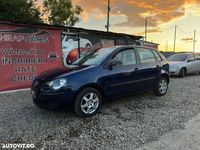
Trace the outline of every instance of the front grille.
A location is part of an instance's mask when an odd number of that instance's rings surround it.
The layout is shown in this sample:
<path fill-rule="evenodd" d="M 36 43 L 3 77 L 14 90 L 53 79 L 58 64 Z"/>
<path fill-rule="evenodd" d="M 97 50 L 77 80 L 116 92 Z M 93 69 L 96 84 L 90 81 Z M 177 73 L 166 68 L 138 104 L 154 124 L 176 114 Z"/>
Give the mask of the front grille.
<path fill-rule="evenodd" d="M 33 81 L 32 86 L 32 90 L 37 94 L 39 94 L 41 92 L 52 92 L 52 89 L 48 86 L 46 82 L 45 82 L 40 79 L 37 78 Z"/>

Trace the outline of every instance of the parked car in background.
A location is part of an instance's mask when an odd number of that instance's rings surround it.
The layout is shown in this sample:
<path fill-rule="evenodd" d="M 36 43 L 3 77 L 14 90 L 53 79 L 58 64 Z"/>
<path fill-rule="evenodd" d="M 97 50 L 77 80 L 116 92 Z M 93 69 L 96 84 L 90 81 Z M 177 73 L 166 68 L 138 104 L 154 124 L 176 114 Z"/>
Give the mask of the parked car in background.
<path fill-rule="evenodd" d="M 116 46 L 118 47 L 103 48 L 99 50 L 93 51 L 84 56 L 73 63 L 70 69 L 58 69 L 44 73 L 36 77 L 32 85 L 32 90 L 33 100 L 36 105 L 41 108 L 54 109 L 61 107 L 73 107 L 75 111 L 79 116 L 86 117 L 92 116 L 98 112 L 102 104 L 103 100 L 107 100 L 124 95 L 153 90 L 157 96 L 161 96 L 165 95 L 168 89 L 169 79 L 169 66 L 164 56 L 156 50 L 137 46 Z"/>
<path fill-rule="evenodd" d="M 190 53 L 177 53 L 179 54 L 175 54 L 168 57 L 169 66 L 170 74 L 173 75 L 177 75 L 181 77 L 183 77 L 187 74 L 194 73 L 200 73 L 200 54 Z"/>

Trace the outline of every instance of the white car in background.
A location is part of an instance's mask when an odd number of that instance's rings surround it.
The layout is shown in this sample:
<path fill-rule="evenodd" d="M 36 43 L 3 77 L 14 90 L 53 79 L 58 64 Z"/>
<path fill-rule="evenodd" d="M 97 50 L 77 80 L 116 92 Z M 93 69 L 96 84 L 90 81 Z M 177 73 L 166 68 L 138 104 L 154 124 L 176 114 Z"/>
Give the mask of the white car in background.
<path fill-rule="evenodd" d="M 71 51 L 78 48 L 78 36 L 76 35 L 64 35 L 62 42 L 63 59 L 65 66 L 67 66 L 67 64 L 66 60 L 68 56 Z M 80 48 L 86 48 L 88 49 L 92 47 L 92 44 L 88 39 L 80 38 Z M 78 56 L 77 57 L 78 59 Z"/>
<path fill-rule="evenodd" d="M 171 75 L 177 75 L 181 77 L 183 77 L 187 74 L 196 73 L 200 73 L 200 54 L 190 53 L 177 53 L 179 54 L 174 54 L 170 56 L 167 58 L 169 65 L 169 70 Z"/>

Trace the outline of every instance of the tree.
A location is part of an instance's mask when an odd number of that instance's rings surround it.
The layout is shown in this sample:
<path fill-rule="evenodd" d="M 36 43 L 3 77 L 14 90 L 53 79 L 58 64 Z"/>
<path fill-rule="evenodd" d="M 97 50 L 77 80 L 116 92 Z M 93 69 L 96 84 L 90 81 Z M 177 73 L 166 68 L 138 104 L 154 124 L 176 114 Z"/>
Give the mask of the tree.
<path fill-rule="evenodd" d="M 48 18 L 48 22 L 51 24 L 63 25 L 68 26 L 73 26 L 78 22 L 80 21 L 79 15 L 80 15 L 82 11 L 83 11 L 81 7 L 76 5 L 75 8 L 72 4 L 71 0 L 45 0 L 44 3 L 44 7 L 45 11 L 44 16 L 45 14 Z"/>
<path fill-rule="evenodd" d="M 39 10 L 37 9 L 35 4 L 36 0 L 0 0 L 0 19 L 9 20 L 25 23 L 35 23 L 42 22 L 42 19 L 40 17 L 41 14 Z"/>

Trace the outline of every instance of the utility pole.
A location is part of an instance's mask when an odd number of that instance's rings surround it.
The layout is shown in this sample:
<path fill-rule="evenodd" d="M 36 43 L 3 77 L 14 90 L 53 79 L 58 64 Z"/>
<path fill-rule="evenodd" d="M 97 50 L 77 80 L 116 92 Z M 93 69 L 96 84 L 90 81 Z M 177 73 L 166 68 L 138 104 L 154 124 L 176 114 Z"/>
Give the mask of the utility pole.
<path fill-rule="evenodd" d="M 147 16 L 145 19 L 145 41 L 147 41 Z"/>
<path fill-rule="evenodd" d="M 176 42 L 177 30 L 177 25 L 175 25 L 174 40 L 174 48 L 173 50 L 175 53 L 176 49 Z"/>
<path fill-rule="evenodd" d="M 107 30 L 107 32 L 109 32 L 110 22 L 109 24 L 110 16 L 110 0 L 108 0 L 108 6 L 107 19 L 107 25 L 105 26 Z"/>
<path fill-rule="evenodd" d="M 196 30 L 194 30 L 194 34 L 193 43 L 193 52 L 195 52 L 195 48 L 196 38 Z"/>

